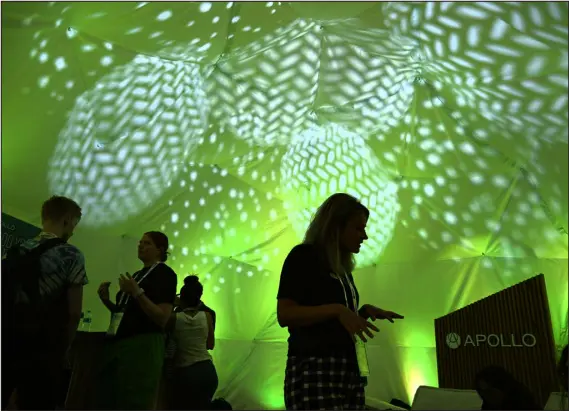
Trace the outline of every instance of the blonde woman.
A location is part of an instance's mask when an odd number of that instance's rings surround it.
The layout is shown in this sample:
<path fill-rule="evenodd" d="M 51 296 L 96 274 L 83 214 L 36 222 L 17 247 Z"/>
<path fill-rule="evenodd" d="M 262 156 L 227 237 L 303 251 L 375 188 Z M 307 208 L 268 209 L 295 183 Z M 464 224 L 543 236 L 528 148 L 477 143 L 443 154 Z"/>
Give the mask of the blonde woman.
<path fill-rule="evenodd" d="M 318 209 L 306 233 L 304 242 L 291 250 L 283 265 L 278 294 L 277 312 L 279 324 L 289 330 L 289 346 L 284 388 L 286 408 L 292 410 L 356 410 L 365 408 L 365 378 L 367 374 L 367 359 L 363 343 L 378 329 L 367 320 L 386 319 L 392 322 L 403 317 L 395 313 L 369 305 L 363 305 L 359 310 L 359 295 L 352 276 L 354 265 L 354 254 L 358 253 L 363 242 L 367 239 L 366 226 L 370 211 L 356 199 L 348 194 L 339 193 L 331 196 Z"/>

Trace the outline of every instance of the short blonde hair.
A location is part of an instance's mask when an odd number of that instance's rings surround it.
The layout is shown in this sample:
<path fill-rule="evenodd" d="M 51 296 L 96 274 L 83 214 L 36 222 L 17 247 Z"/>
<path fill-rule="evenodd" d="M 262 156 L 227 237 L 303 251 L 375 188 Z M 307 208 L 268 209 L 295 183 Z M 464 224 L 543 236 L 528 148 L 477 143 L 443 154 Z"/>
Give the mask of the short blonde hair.
<path fill-rule="evenodd" d="M 69 198 L 61 196 L 53 196 L 43 203 L 41 212 L 42 222 L 49 221 L 59 222 L 60 221 L 67 217 L 75 218 L 80 220 L 82 216 L 82 211 L 79 205 L 73 200 Z"/>
<path fill-rule="evenodd" d="M 336 275 L 340 275 L 351 273 L 355 266 L 355 260 L 352 253 L 341 249 L 340 244 L 340 238 L 341 232 L 345 227 L 349 219 L 359 213 L 363 213 L 367 219 L 369 216 L 369 210 L 354 197 L 348 194 L 342 193 L 335 193 L 322 203 L 316 212 L 306 232 L 303 243 L 314 245 L 324 253 L 326 260 L 330 267 Z"/>

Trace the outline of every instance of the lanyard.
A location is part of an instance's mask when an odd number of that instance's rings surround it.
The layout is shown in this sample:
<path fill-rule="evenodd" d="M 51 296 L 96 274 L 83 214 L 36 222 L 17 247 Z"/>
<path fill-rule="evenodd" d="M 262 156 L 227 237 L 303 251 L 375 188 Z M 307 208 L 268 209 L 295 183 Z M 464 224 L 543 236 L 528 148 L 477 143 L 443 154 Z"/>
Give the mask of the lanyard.
<path fill-rule="evenodd" d="M 358 307 L 355 289 L 352 284 L 352 283 L 347 275 L 345 275 L 346 280 L 350 289 L 351 294 L 353 303 L 353 308 L 357 314 Z M 344 283 L 344 282 L 341 278 L 341 277 L 335 274 L 336 280 L 337 278 L 340 282 L 344 294 L 346 305 L 349 309 L 350 308 L 347 295 L 346 289 Z"/>
<path fill-rule="evenodd" d="M 356 341 L 355 348 L 355 352 L 359 370 L 360 372 L 360 376 L 367 378 L 369 375 L 369 366 L 367 358 L 367 353 L 365 344 L 361 339 Z M 355 290 L 355 288 L 347 275 L 345 275 L 353 300 L 353 307 L 357 315 L 358 306 L 357 308 L 357 300 Z M 348 299 L 346 289 L 344 283 L 340 277 L 336 275 L 336 277 L 341 283 L 344 294 L 346 305 L 349 309 Z"/>
<path fill-rule="evenodd" d="M 151 266 L 149 270 L 139 279 L 134 278 L 139 284 L 162 262 L 158 262 Z M 119 307 L 120 307 L 124 306 L 123 305 L 124 302 L 126 306 L 126 303 L 130 297 L 131 296 L 127 294 L 123 292 L 120 298 L 118 303 Z"/>

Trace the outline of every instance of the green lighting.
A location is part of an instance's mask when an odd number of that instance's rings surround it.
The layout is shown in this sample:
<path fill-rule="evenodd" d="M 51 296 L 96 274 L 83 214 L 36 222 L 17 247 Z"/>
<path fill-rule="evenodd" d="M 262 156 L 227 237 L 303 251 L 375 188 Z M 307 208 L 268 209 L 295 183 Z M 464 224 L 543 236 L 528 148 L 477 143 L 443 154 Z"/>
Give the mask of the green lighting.
<path fill-rule="evenodd" d="M 367 240 L 358 256 L 355 278 L 363 301 L 405 314 L 404 322 L 381 325 L 381 332 L 370 345 L 370 378 L 366 393 L 371 402 L 399 398 L 411 401 L 417 385 L 437 385 L 433 319 L 539 273 L 545 274 L 556 343 L 567 342 L 568 220 L 568 2 L 425 2 L 318 3 L 260 2 L 2 2 L 2 206 L 15 216 L 28 221 L 38 214 L 38 207 L 51 193 L 71 196 L 82 205 L 84 217 L 73 241 L 86 252 L 90 284 L 85 291 L 85 308 L 93 312 L 93 330 L 104 331 L 109 317 L 96 299 L 95 286 L 122 271 L 136 269 L 135 243 L 143 231 L 166 231 L 171 243 L 169 264 L 178 272 L 180 287 L 186 274 L 198 273 L 205 286 L 204 301 L 218 313 L 214 356 L 220 377 L 220 395 L 246 409 L 281 409 L 287 334 L 275 321 L 275 298 L 284 257 L 301 239 L 315 209 L 333 192 L 348 192 L 359 198 L 371 210 Z"/>

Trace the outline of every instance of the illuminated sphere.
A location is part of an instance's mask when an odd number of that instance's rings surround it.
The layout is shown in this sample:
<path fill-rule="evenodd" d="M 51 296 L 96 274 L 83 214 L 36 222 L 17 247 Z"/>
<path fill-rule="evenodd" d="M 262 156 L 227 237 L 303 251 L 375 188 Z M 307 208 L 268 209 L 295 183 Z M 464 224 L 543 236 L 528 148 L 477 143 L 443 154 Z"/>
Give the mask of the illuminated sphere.
<path fill-rule="evenodd" d="M 319 107 L 318 111 L 319 117 L 325 117 L 348 129 L 366 134 L 378 131 L 385 131 L 397 126 L 404 114 L 408 112 L 415 97 L 413 83 L 418 73 L 411 58 L 416 47 L 415 43 L 390 35 L 386 30 L 369 29 L 354 39 L 336 34 L 327 34 L 325 38 L 326 50 L 325 61 L 320 70 L 318 95 Z M 342 30 L 353 30 L 349 25 Z"/>
<path fill-rule="evenodd" d="M 217 119 L 222 127 L 229 129 L 235 137 L 254 147 L 272 147 L 276 145 L 285 146 L 289 144 L 292 136 L 300 134 L 311 123 L 310 112 L 315 101 L 318 83 L 320 44 L 316 23 L 298 19 L 288 26 L 282 27 L 256 41 L 232 52 L 230 57 L 226 58 L 219 63 L 220 70 L 214 70 L 208 80 L 209 93 L 211 97 L 212 117 Z M 251 69 L 253 63 L 255 70 Z"/>
<path fill-rule="evenodd" d="M 156 57 L 138 56 L 132 62 L 116 68 L 98 82 L 94 88 L 86 92 L 78 98 L 61 133 L 50 163 L 48 178 L 51 191 L 74 199 L 83 207 L 85 223 L 92 225 L 105 225 L 123 221 L 144 209 L 160 197 L 179 172 L 180 166 L 188 157 L 198 143 L 198 138 L 206 127 L 207 115 L 207 103 L 198 65 L 164 60 Z"/>
<path fill-rule="evenodd" d="M 336 125 L 330 124 L 324 127 L 315 126 L 307 130 L 297 138 L 283 157 L 281 165 L 281 193 L 289 219 L 298 236 L 302 238 L 317 208 L 331 195 L 338 192 L 345 192 L 358 198 L 371 212 L 367 227 L 368 238 L 357 257 L 358 267 L 368 266 L 376 262 L 391 239 L 395 228 L 399 207 L 397 195 L 397 185 L 392 182 L 375 155 L 360 136 Z"/>
<path fill-rule="evenodd" d="M 514 2 L 430 2 L 387 2 L 382 4 L 385 25 L 396 35 L 407 37 L 419 43 L 415 59 L 441 97 L 452 95 L 458 108 L 469 114 L 468 121 L 480 121 L 480 116 L 491 123 L 484 130 L 491 136 L 499 135 L 518 146 L 523 145 L 525 151 L 532 151 L 531 140 L 568 141 L 567 80 L 567 18 L 568 8 L 567 3 L 550 2 L 545 6 L 536 3 Z"/>

